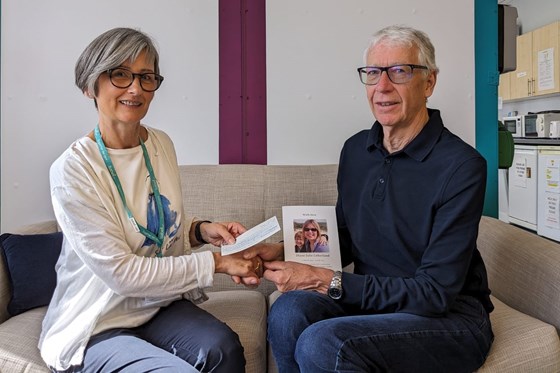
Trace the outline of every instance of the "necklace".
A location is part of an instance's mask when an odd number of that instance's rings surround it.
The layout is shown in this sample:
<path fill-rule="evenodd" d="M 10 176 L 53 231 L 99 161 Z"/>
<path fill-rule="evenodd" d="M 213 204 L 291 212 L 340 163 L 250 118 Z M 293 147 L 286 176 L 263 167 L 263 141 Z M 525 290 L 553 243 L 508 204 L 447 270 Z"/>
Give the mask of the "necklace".
<path fill-rule="evenodd" d="M 126 200 L 122 186 L 106 147 L 102 139 L 98 124 L 94 130 L 95 139 L 104 162 L 116 186 L 118 191 L 129 221 L 132 225 L 135 231 L 140 233 L 155 242 L 158 247 L 156 254 L 158 257 L 162 257 L 162 247 L 165 233 L 163 208 L 158 185 L 148 153 L 143 140 L 139 137 L 145 163 L 148 170 L 152 189 L 156 203 L 158 214 L 159 226 L 156 234 L 139 224 L 137 222 L 127 205 Z"/>

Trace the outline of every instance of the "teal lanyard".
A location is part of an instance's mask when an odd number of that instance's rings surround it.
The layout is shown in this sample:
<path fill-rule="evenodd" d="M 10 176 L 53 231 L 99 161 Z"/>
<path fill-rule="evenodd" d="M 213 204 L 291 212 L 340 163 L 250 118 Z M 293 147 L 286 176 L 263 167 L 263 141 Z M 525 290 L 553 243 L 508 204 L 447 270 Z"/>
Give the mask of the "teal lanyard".
<path fill-rule="evenodd" d="M 158 247 L 156 254 L 160 258 L 162 255 L 161 248 L 163 244 L 165 230 L 164 225 L 164 215 L 160 192 L 147 150 L 141 138 L 140 139 L 140 143 L 142 148 L 144 160 L 149 173 L 152 189 L 156 203 L 158 213 L 159 225 L 157 235 L 146 228 L 138 224 L 132 213 L 127 205 L 123 189 L 113 164 L 111 160 L 106 147 L 102 139 L 98 124 L 94 131 L 96 142 L 102 157 L 109 172 L 116 186 L 129 220 L 136 232 L 139 232 L 156 243 Z"/>

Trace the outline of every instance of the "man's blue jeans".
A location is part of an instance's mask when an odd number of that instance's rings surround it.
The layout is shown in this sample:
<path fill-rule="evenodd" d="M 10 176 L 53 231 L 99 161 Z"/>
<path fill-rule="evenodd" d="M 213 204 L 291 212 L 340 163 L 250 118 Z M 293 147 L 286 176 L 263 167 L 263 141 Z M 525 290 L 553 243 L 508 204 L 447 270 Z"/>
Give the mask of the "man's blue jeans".
<path fill-rule="evenodd" d="M 268 318 L 268 337 L 280 373 L 311 372 L 383 372 L 446 373 L 473 372 L 483 364 L 491 345 L 493 338 L 490 321 L 486 311 L 477 299 L 469 296 L 459 296 L 446 317 L 426 317 L 405 313 L 377 314 L 360 314 L 320 293 L 309 291 L 291 291 L 280 296 L 273 305 Z"/>

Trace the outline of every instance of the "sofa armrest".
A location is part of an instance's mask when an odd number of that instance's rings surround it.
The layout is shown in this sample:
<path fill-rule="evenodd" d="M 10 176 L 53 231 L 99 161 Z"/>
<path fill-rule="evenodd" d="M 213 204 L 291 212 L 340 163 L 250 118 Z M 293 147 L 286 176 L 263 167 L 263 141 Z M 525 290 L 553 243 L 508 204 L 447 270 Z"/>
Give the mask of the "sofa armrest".
<path fill-rule="evenodd" d="M 1 323 L 10 318 L 10 317 L 7 311 L 7 306 L 11 297 L 11 291 L 5 260 L 2 254 L 0 262 L 0 323 Z M 9 233 L 26 234 L 34 234 L 49 233 L 58 231 L 58 227 L 55 220 L 48 221 L 37 223 L 20 227 Z"/>
<path fill-rule="evenodd" d="M 477 244 L 485 263 L 488 273 L 489 285 L 493 295 L 512 308 L 553 325 L 560 331 L 560 244 L 556 242 L 541 237 L 534 233 L 490 217 L 482 217 Z"/>

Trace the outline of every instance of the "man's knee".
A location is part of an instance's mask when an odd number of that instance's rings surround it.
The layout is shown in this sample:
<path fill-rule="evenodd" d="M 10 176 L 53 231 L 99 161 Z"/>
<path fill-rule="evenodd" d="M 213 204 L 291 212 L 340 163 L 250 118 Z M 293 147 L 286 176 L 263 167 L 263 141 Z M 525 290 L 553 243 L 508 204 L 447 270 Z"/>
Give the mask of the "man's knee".
<path fill-rule="evenodd" d="M 307 370 L 319 370 L 323 369 L 329 371 L 333 371 L 336 367 L 338 353 L 343 343 L 337 335 L 335 330 L 329 326 L 329 323 L 318 322 L 310 326 L 303 331 L 298 339 L 296 346 L 295 355 L 296 360 L 301 368 L 306 367 Z"/>

